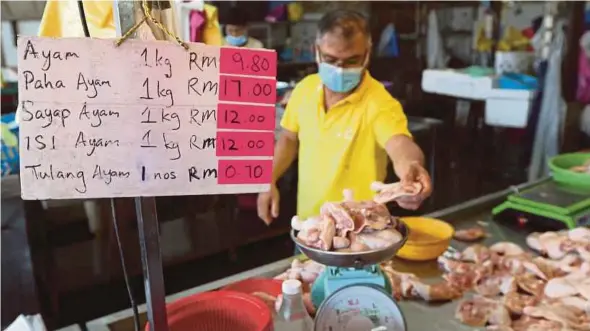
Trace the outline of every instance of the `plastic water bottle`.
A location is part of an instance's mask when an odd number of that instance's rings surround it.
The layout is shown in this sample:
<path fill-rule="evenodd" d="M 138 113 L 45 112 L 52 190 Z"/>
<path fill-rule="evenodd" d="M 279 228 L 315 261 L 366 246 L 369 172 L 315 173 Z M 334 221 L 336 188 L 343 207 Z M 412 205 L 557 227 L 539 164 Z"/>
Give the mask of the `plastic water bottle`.
<path fill-rule="evenodd" d="M 275 320 L 274 327 L 275 331 L 312 331 L 314 327 L 313 319 L 311 318 L 306 309 L 304 304 L 302 295 L 301 282 L 297 280 L 285 280 L 282 284 L 283 299 Z"/>

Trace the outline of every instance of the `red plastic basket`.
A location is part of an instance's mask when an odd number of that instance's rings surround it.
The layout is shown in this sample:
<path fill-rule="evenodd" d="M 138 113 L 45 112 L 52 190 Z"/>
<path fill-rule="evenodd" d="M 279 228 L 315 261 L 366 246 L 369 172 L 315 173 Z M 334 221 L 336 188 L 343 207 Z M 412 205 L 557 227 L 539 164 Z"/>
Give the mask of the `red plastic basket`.
<path fill-rule="evenodd" d="M 167 305 L 168 323 L 170 331 L 259 331 L 272 331 L 273 325 L 271 312 L 264 302 L 254 296 L 243 293 L 231 291 L 215 291 L 196 294 L 176 301 Z M 147 331 L 151 330 L 147 322 L 145 329 Z"/>
<path fill-rule="evenodd" d="M 266 293 L 275 297 L 282 293 L 282 281 L 273 279 L 263 278 L 251 278 L 245 280 L 228 285 L 222 289 L 225 290 L 239 292 L 250 294 L 257 292 L 261 292 Z"/>

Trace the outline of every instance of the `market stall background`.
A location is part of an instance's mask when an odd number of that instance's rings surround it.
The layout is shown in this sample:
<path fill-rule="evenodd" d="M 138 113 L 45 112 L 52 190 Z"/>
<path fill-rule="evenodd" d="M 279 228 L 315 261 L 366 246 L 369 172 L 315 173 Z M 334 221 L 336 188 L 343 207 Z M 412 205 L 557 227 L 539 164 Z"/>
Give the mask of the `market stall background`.
<path fill-rule="evenodd" d="M 378 79 L 391 82 L 391 92 L 404 104 L 406 112 L 411 116 L 410 128 L 435 165 L 435 187 L 443 188 L 420 213 L 431 211 L 524 181 L 524 162 L 520 161 L 526 143 L 518 138 L 518 132 L 484 126 L 480 128 L 478 122 L 481 117 L 476 101 L 471 103 L 471 110 L 466 126 L 456 122 L 457 101 L 452 98 L 429 95 L 421 91 L 420 82 L 424 53 L 420 45 L 425 37 L 423 26 L 428 8 L 437 8 L 451 16 L 463 17 L 474 12 L 478 4 L 474 2 L 453 2 L 433 4 L 407 3 L 399 4 L 375 2 L 366 5 L 374 30 L 374 40 L 378 40 L 382 30 L 390 22 L 394 22 L 399 35 L 400 53 L 398 57 L 373 59 L 370 70 Z M 32 250 L 31 258 L 9 260 L 26 276 L 18 278 L 38 288 L 38 293 L 26 296 L 34 298 L 31 311 L 37 311 L 37 301 L 56 326 L 86 321 L 128 306 L 113 236 L 108 203 L 101 201 L 93 206 L 79 202 L 43 206 L 27 202 L 24 211 L 22 200 L 13 199 L 21 212 L 9 219 L 20 226 L 3 228 L 3 238 L 10 231 L 28 235 Z M 289 215 L 294 214 L 296 171 L 292 171 L 283 183 L 282 216 L 269 230 L 258 220 L 251 206 L 252 197 L 192 197 L 158 198 L 158 211 L 162 229 L 162 253 L 165 264 L 166 291 L 174 293 L 214 279 L 277 260 L 290 254 L 293 248 L 287 237 Z M 3 66 L 14 67 L 17 60 L 12 52 L 16 33 L 36 36 L 41 2 L 23 10 L 12 10 L 13 16 L 5 16 L 7 2 L 2 2 Z M 313 63 L 302 61 L 283 61 L 279 66 L 279 80 L 297 80 L 307 70 L 314 70 Z M 123 199 L 117 202 L 123 214 L 121 222 L 126 224 L 123 241 L 137 243 L 132 201 Z M 472 38 L 458 23 L 446 29 L 444 34 L 456 34 L 449 41 L 451 50 L 458 50 L 453 62 L 468 62 L 458 45 Z M 136 294 L 142 293 L 138 246 L 130 245 L 126 250 Z M 281 23 L 265 23 L 266 3 L 248 6 L 252 13 L 261 13 L 258 18 L 262 30 L 275 31 Z M 17 241 L 10 249 L 3 239 L 3 263 L 8 252 L 25 252 L 29 248 L 26 241 Z M 16 96 L 3 87 L 3 113 L 15 105 Z M 570 129 L 571 136 L 566 136 L 565 150 L 576 148 L 575 129 Z M 11 193 L 5 184 L 14 178 L 3 180 L 3 219 L 8 201 L 4 198 Z M 575 128 L 577 104 L 571 103 L 571 120 L 568 127 Z M 567 15 L 573 15 L 572 26 L 578 25 L 580 12 L 572 8 Z M 309 11 L 319 13 L 328 9 L 316 3 Z M 3 281 L 3 293 L 15 292 L 16 287 L 5 287 Z M 10 313 L 3 312 L 3 325 L 10 321 Z M 87 220 L 89 214 L 99 216 L 89 224 Z M 21 312 L 27 309 L 2 305 Z M 571 66 L 572 61 L 566 59 L 563 66 Z M 18 12 L 27 14 L 25 18 L 16 16 Z M 574 39 L 576 34 L 570 30 L 569 37 Z M 564 85 L 572 80 L 564 77 Z M 203 265 L 214 266 L 204 270 Z M 565 77 L 571 72 L 564 70 Z"/>

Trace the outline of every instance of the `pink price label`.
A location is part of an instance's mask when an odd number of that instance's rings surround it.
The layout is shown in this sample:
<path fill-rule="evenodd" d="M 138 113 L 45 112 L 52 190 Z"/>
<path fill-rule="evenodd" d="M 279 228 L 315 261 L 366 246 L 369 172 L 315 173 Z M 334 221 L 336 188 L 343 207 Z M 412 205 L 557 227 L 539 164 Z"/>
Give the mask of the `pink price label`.
<path fill-rule="evenodd" d="M 264 184 L 271 183 L 272 177 L 272 160 L 218 160 L 218 184 Z"/>
<path fill-rule="evenodd" d="M 242 48 L 234 48 L 222 47 L 220 51 L 220 73 L 226 74 L 247 75 L 257 76 L 276 77 L 277 71 L 277 53 L 273 51 L 258 50 Z"/>
<path fill-rule="evenodd" d="M 276 79 L 270 79 L 250 77 L 243 77 L 220 75 L 220 88 L 219 101 L 226 101 L 251 103 L 274 104 L 276 103 Z"/>
<path fill-rule="evenodd" d="M 274 156 L 274 132 L 263 132 L 231 131 L 217 131 L 216 148 L 216 156 Z"/>
<path fill-rule="evenodd" d="M 240 104 L 219 104 L 217 112 L 217 127 L 223 129 L 235 129 L 258 130 L 274 131 L 275 127 L 275 121 L 276 111 L 275 107 L 269 106 L 246 105 Z"/>

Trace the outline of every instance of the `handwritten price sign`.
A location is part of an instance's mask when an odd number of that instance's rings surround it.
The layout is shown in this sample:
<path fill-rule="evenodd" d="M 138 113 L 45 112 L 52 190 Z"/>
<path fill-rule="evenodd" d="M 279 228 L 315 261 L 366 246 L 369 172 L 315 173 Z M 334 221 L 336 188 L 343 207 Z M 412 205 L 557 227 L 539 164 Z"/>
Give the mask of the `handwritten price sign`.
<path fill-rule="evenodd" d="M 219 129 L 230 129 L 261 130 L 272 131 L 275 127 L 275 120 L 276 112 L 275 107 L 269 106 L 256 106 L 233 104 L 218 104 L 218 117 L 217 124 Z"/>
<path fill-rule="evenodd" d="M 246 102 L 249 103 L 274 104 L 276 101 L 276 80 L 260 78 L 220 75 L 220 101 Z"/>
<path fill-rule="evenodd" d="M 219 184 L 259 184 L 272 182 L 272 160 L 220 160 L 218 168 L 219 170 Z"/>
<path fill-rule="evenodd" d="M 221 48 L 221 67 L 220 72 L 223 74 L 228 74 L 247 75 L 269 77 L 275 77 L 277 72 L 277 54 L 274 52 L 270 52 L 238 48 Z"/>
<path fill-rule="evenodd" d="M 21 187 L 23 199 L 82 199 L 118 197 L 248 193 L 267 191 L 272 178 L 272 162 L 274 145 L 277 57 L 274 51 L 216 47 L 188 42 L 188 51 L 171 42 L 130 40 L 116 48 L 112 40 L 99 39 L 18 37 L 19 96 Z"/>
<path fill-rule="evenodd" d="M 235 131 L 225 131 L 217 133 L 217 145 L 216 152 L 217 156 L 272 156 L 274 151 L 274 132 L 253 132 L 245 131 L 241 132 Z"/>

